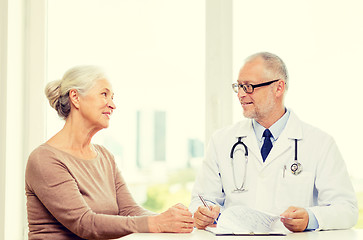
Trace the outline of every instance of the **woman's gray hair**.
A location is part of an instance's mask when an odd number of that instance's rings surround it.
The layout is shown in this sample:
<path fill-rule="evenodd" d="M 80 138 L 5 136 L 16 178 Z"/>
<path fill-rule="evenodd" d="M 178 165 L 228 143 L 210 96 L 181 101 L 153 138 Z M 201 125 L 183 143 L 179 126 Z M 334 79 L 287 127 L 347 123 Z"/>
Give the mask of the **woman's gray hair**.
<path fill-rule="evenodd" d="M 285 64 L 282 60 L 281 58 L 274 54 L 267 52 L 259 52 L 248 57 L 245 61 L 245 63 L 249 62 L 259 57 L 260 57 L 264 60 L 265 64 L 266 70 L 268 70 L 267 75 L 273 75 L 269 77 L 273 78 L 275 78 L 270 80 L 279 79 L 280 79 L 284 80 L 287 87 L 288 87 L 288 83 L 289 79 L 288 72 Z"/>
<path fill-rule="evenodd" d="M 51 107 L 55 109 L 60 117 L 65 120 L 69 116 L 71 109 L 71 105 L 69 97 L 69 91 L 72 89 L 76 89 L 79 94 L 84 95 L 87 91 L 93 87 L 97 80 L 103 79 L 107 78 L 102 69 L 96 66 L 87 65 L 85 66 L 77 66 L 70 69 L 65 73 L 62 79 L 53 81 L 48 83 L 45 88 L 45 94 L 49 102 Z"/>

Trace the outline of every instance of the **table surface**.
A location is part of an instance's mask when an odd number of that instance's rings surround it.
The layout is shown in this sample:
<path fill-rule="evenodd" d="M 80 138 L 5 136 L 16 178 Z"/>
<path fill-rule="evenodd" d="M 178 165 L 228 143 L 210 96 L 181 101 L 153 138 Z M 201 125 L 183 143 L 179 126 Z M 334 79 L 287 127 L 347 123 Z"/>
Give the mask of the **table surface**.
<path fill-rule="evenodd" d="M 328 240 L 363 240 L 363 229 L 349 229 L 347 230 L 341 230 L 319 231 L 311 232 L 291 233 L 284 236 L 255 236 L 256 239 L 261 240 L 271 239 L 278 240 L 284 239 L 285 240 Z M 126 240 L 161 240 L 165 239 L 170 240 L 196 240 L 231 239 L 240 239 L 244 240 L 254 238 L 250 236 L 216 236 L 209 232 L 203 230 L 199 230 L 195 229 L 192 233 L 186 234 L 160 233 L 134 233 L 119 239 Z"/>

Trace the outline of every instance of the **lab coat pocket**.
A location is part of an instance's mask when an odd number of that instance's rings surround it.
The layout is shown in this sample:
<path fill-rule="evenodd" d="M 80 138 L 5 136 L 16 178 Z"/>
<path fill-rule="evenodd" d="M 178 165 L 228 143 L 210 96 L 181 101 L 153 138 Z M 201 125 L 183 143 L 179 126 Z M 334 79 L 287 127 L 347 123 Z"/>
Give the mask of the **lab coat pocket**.
<path fill-rule="evenodd" d="M 314 184 L 314 179 L 313 174 L 305 171 L 298 175 L 294 175 L 291 173 L 287 173 L 280 177 L 277 183 L 276 196 L 276 206 L 279 210 L 284 211 L 290 206 L 303 207 L 307 207 L 312 204 Z"/>

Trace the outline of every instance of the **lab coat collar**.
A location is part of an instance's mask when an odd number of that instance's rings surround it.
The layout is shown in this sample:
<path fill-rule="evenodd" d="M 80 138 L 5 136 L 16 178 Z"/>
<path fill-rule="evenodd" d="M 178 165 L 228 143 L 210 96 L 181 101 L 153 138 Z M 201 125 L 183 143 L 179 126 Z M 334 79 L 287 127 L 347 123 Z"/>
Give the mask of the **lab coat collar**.
<path fill-rule="evenodd" d="M 286 125 L 285 128 L 281 134 L 281 136 L 282 136 L 289 139 L 296 139 L 301 140 L 303 136 L 302 135 L 302 131 L 301 122 L 300 120 L 294 112 L 290 109 L 290 116 Z M 248 136 L 254 136 L 256 139 L 253 127 L 252 121 L 253 120 L 249 119 L 247 120 L 239 122 L 239 126 L 235 134 L 236 138 L 240 137 L 245 138 Z"/>
<path fill-rule="evenodd" d="M 290 110 L 290 116 L 286 125 L 279 138 L 274 145 L 272 149 L 265 162 L 263 162 L 257 142 L 256 136 L 252 124 L 252 120 L 249 120 L 240 122 L 239 126 L 236 132 L 236 138 L 242 137 L 243 141 L 248 147 L 251 151 L 263 166 L 267 166 L 271 162 L 279 156 L 285 151 L 292 146 L 293 142 L 292 139 L 296 139 L 300 140 L 303 138 L 302 133 L 302 125 L 300 120 L 293 111 Z"/>
<path fill-rule="evenodd" d="M 266 159 L 265 162 L 265 166 L 266 166 L 273 161 L 277 159 L 286 151 L 290 148 L 295 148 L 295 143 L 294 139 L 301 140 L 302 138 L 302 124 L 298 117 L 291 111 L 289 120 L 288 121 L 285 128 L 282 132 L 279 138 L 275 143 L 270 153 Z"/>
<path fill-rule="evenodd" d="M 294 139 L 301 140 L 303 139 L 302 128 L 302 123 L 301 121 L 295 113 L 291 110 L 290 111 L 290 117 L 286 125 L 285 129 L 282 133 L 281 136 L 282 136 L 289 139 Z"/>
<path fill-rule="evenodd" d="M 272 141 L 276 141 L 279 137 L 284 129 L 286 125 L 290 115 L 290 110 L 287 110 L 287 108 L 283 116 L 274 123 L 269 129 L 271 132 L 272 136 L 274 140 Z M 260 143 L 262 146 L 263 134 L 266 128 L 259 124 L 256 120 L 252 120 L 252 124 L 260 147 Z"/>

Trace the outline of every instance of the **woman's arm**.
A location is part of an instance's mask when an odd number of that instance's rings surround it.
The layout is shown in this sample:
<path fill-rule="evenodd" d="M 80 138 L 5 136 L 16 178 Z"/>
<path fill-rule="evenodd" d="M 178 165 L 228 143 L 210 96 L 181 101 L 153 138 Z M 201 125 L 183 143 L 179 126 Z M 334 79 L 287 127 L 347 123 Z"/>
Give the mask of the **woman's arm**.
<path fill-rule="evenodd" d="M 83 238 L 89 239 L 98 238 L 115 238 L 123 236 L 132 232 L 148 232 L 147 216 L 124 216 L 101 214 L 95 213 L 88 205 L 80 192 L 78 185 L 65 164 L 57 158 L 55 154 L 50 151 L 44 150 L 39 150 L 33 152 L 29 158 L 26 171 L 26 180 L 27 186 L 37 197 L 54 218 L 73 233 Z"/>

